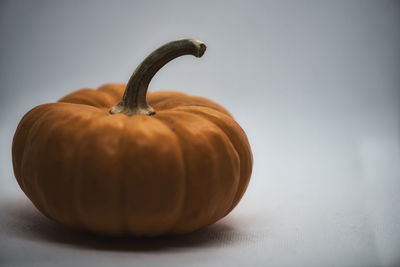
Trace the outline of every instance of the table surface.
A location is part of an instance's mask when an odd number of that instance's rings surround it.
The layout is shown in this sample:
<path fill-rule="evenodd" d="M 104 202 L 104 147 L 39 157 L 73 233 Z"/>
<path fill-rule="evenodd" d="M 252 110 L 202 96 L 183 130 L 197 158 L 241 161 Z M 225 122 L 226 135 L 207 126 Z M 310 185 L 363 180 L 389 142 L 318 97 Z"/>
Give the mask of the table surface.
<path fill-rule="evenodd" d="M 400 266 L 400 82 L 398 72 L 400 65 L 400 3 L 393 1 L 270 1 L 252 2 L 178 1 L 141 3 L 117 1 L 86 1 L 81 3 L 12 1 L 1 3 L 0 119 L 0 266 L 312 266 Z M 105 82 L 127 80 L 131 72 L 145 55 L 166 41 L 187 36 L 198 38 L 206 42 L 208 49 L 202 58 L 184 57 L 168 64 L 152 81 L 151 90 L 159 88 L 177 88 L 190 94 L 206 96 L 227 107 L 247 133 L 254 155 L 254 170 L 248 189 L 242 200 L 232 213 L 210 227 L 182 236 L 145 239 L 110 239 L 71 231 L 51 221 L 38 212 L 18 187 L 13 174 L 11 158 L 11 143 L 16 126 L 24 113 L 38 104 L 55 101 L 72 90 L 86 86 L 95 87 Z"/>

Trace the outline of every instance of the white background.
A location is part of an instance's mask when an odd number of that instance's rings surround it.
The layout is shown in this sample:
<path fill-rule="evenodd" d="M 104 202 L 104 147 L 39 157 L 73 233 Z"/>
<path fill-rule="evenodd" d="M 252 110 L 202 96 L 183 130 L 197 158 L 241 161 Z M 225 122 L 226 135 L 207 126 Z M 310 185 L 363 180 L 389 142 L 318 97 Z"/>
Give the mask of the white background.
<path fill-rule="evenodd" d="M 0 265 L 5 266 L 327 266 L 400 266 L 400 5 L 398 1 L 144 1 L 140 4 L 132 1 L 1 1 L 0 6 L 0 147 Z M 11 157 L 11 141 L 19 120 L 28 110 L 41 103 L 52 102 L 72 91 L 84 87 L 96 87 L 107 82 L 126 82 L 134 69 L 147 54 L 165 42 L 184 37 L 196 38 L 205 42 L 208 48 L 203 58 L 183 57 L 168 64 L 156 76 L 150 86 L 152 91 L 160 89 L 174 89 L 213 99 L 228 108 L 247 133 L 254 153 L 254 166 L 252 178 L 244 198 L 232 213 L 214 225 L 191 235 L 150 239 L 106 239 L 70 231 L 50 221 L 38 212 L 20 190 L 13 175 Z"/>

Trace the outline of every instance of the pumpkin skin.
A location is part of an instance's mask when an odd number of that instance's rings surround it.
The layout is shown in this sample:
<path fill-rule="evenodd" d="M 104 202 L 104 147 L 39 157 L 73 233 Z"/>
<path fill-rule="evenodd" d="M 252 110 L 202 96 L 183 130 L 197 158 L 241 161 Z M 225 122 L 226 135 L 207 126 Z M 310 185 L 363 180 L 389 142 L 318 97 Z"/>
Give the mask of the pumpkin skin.
<path fill-rule="evenodd" d="M 56 103 L 43 104 L 32 109 L 20 121 L 13 139 L 12 156 L 15 176 L 21 188 L 37 208 L 48 217 L 71 228 L 88 230 L 99 234 L 113 236 L 129 235 L 134 236 L 150 236 L 188 233 L 213 223 L 225 216 L 236 206 L 246 190 L 252 170 L 252 154 L 246 135 L 227 110 L 215 102 L 202 97 L 191 96 L 178 92 L 161 91 L 147 94 L 147 100 L 156 112 L 153 116 L 138 114 L 131 116 L 120 114 L 110 114 L 110 110 L 123 96 L 126 84 L 107 84 L 97 89 L 81 89 L 62 98 Z"/>

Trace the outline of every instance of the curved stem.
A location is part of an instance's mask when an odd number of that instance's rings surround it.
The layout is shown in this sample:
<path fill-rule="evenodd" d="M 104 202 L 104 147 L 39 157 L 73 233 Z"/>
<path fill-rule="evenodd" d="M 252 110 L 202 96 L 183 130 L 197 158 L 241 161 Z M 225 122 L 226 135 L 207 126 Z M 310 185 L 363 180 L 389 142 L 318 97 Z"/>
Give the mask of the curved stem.
<path fill-rule="evenodd" d="M 148 86 L 152 78 L 156 73 L 160 69 L 168 62 L 180 56 L 187 55 L 192 55 L 200 58 L 204 53 L 206 49 L 205 44 L 197 40 L 191 39 L 180 39 L 168 43 L 160 47 L 150 54 L 136 69 L 129 80 L 122 98 L 118 104 L 111 108 L 110 112 L 111 114 L 122 113 L 129 116 L 136 114 L 154 115 L 155 111 L 147 104 L 146 97 Z"/>

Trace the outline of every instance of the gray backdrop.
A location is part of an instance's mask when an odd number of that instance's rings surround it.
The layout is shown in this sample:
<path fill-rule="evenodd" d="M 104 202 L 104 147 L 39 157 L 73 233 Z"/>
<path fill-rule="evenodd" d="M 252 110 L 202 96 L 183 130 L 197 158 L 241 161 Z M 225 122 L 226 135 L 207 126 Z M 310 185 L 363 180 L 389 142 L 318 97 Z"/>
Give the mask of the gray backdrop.
<path fill-rule="evenodd" d="M 0 6 L 0 163 L 0 266 L 131 266 L 139 264 L 147 266 L 268 266 L 394 266 L 400 263 L 400 204 L 400 1 L 96 1 L 1 1 Z M 65 230 L 38 213 L 19 188 L 13 175 L 11 159 L 11 142 L 16 127 L 23 114 L 38 104 L 54 101 L 73 90 L 85 87 L 96 87 L 106 82 L 126 82 L 134 69 L 147 54 L 165 42 L 182 37 L 196 38 L 205 42 L 208 48 L 203 58 L 184 57 L 171 62 L 158 73 L 150 85 L 151 90 L 174 89 L 211 98 L 228 108 L 247 133 L 254 153 L 254 170 L 248 190 L 241 202 L 231 214 L 209 228 L 184 237 L 146 240 L 106 240 Z"/>

